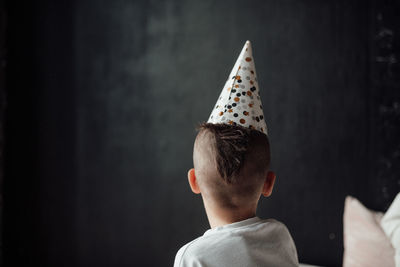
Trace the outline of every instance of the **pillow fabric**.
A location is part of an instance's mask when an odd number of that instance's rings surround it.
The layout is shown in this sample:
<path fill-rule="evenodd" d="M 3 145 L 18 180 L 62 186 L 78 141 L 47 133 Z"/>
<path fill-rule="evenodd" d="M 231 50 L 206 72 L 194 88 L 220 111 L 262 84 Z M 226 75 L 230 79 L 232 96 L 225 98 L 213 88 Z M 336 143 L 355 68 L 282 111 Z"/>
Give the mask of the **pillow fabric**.
<path fill-rule="evenodd" d="M 345 202 L 344 215 L 343 219 L 344 229 L 344 246 L 343 267 L 395 267 L 394 257 L 395 253 L 390 241 L 383 230 L 380 225 L 382 214 L 368 210 L 357 199 L 347 196 Z"/>
<path fill-rule="evenodd" d="M 381 221 L 381 225 L 384 231 L 391 241 L 391 243 L 395 250 L 395 261 L 396 267 L 400 267 L 400 193 L 398 193 L 395 199 L 383 217 Z"/>

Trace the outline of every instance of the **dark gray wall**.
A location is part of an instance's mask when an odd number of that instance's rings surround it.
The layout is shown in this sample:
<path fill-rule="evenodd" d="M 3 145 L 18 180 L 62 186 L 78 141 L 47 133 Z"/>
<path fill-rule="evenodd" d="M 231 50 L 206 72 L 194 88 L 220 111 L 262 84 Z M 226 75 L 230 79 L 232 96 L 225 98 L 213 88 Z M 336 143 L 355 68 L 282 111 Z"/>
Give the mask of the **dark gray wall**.
<path fill-rule="evenodd" d="M 5 97 L 6 93 L 5 84 L 6 72 L 5 74 L 6 62 L 6 52 L 5 41 L 6 31 L 5 33 L 6 25 L 6 12 L 4 0 L 0 0 L 0 229 L 3 229 L 3 192 L 4 170 L 4 164 L 5 160 L 4 157 L 5 135 L 5 114 L 6 102 Z M 0 236 L 0 266 L 3 262 L 3 237 L 1 231 Z"/>
<path fill-rule="evenodd" d="M 107 265 L 159 266 L 171 265 L 179 247 L 203 233 L 209 227 L 200 197 L 191 193 L 186 183 L 186 172 L 192 165 L 191 152 L 197 123 L 206 120 L 244 42 L 248 39 L 252 41 L 265 115 L 269 128 L 272 147 L 272 167 L 279 177 L 272 198 L 261 200 L 258 216 L 275 218 L 287 224 L 297 245 L 300 261 L 327 266 L 340 266 L 342 259 L 342 218 L 344 199 L 347 194 L 355 195 L 371 208 L 385 210 L 400 187 L 398 167 L 389 168 L 385 165 L 397 166 L 399 146 L 399 66 L 386 59 L 388 53 L 398 57 L 399 39 L 376 38 L 382 27 L 398 29 L 399 1 L 355 1 L 102 1 L 82 0 L 69 2 L 40 1 L 36 4 L 8 2 L 8 93 L 4 239 L 6 263 L 50 266 Z M 380 41 L 391 42 L 391 51 L 382 50 Z"/>

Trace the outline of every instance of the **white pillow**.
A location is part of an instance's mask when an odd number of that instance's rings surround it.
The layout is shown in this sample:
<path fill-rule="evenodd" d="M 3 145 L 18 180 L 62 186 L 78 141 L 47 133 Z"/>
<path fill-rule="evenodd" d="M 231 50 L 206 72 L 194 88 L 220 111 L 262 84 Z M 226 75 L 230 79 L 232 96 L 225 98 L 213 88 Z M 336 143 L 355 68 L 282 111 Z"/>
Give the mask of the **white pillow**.
<path fill-rule="evenodd" d="M 356 199 L 348 196 L 345 201 L 344 215 L 343 219 L 344 229 L 344 246 L 343 267 L 394 267 L 394 250 L 389 239 L 379 224 L 382 217 L 381 213 L 371 211 L 366 208 Z"/>
<path fill-rule="evenodd" d="M 395 199 L 383 217 L 381 221 L 381 225 L 384 231 L 391 241 L 391 243 L 395 250 L 395 259 L 396 267 L 400 267 L 400 193 L 398 193 Z"/>

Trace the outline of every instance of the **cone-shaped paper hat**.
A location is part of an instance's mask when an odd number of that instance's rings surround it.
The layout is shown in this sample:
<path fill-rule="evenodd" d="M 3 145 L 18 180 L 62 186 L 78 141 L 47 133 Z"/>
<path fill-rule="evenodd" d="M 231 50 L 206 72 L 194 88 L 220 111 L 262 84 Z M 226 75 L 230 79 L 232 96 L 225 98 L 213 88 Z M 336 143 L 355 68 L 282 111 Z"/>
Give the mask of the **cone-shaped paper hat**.
<path fill-rule="evenodd" d="M 252 53 L 252 49 L 250 41 L 247 41 L 244 46 L 229 76 L 213 110 L 207 122 L 215 124 L 220 123 L 235 125 L 239 125 L 253 129 L 255 129 L 267 134 L 267 128 L 264 117 L 256 74 L 254 59 Z"/>

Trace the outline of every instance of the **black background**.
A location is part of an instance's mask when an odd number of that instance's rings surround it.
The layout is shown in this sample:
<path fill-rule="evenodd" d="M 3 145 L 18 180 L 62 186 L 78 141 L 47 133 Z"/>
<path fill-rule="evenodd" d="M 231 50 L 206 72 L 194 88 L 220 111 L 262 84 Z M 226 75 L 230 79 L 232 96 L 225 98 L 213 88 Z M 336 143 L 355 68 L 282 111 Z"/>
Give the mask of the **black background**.
<path fill-rule="evenodd" d="M 327 266 L 341 266 L 343 252 L 342 221 L 344 198 L 349 194 L 358 198 L 369 208 L 385 211 L 400 188 L 400 131 L 399 30 L 400 1 L 358 1 L 352 0 L 324 1 L 301 0 L 239 1 L 121 1 L 7 1 L 5 7 L 7 15 L 6 44 L 7 48 L 6 89 L 7 95 L 4 200 L 3 245 L 5 265 L 78 266 L 171 266 L 178 248 L 209 228 L 200 197 L 191 193 L 186 182 L 186 172 L 192 165 L 191 152 L 197 123 L 206 120 L 245 41 L 251 40 L 272 148 L 272 167 L 279 177 L 273 195 L 261 201 L 258 211 L 260 217 L 274 217 L 287 225 L 296 243 L 300 261 Z"/>

